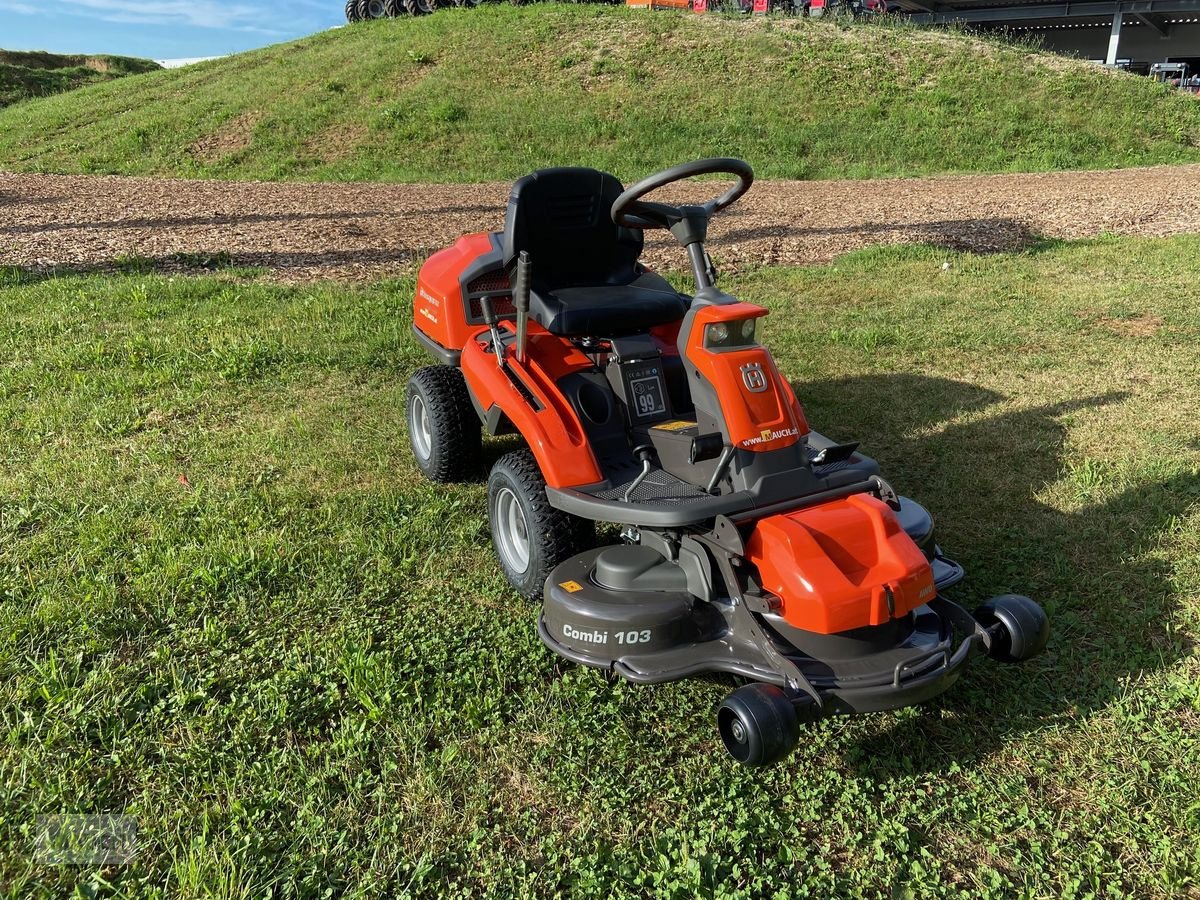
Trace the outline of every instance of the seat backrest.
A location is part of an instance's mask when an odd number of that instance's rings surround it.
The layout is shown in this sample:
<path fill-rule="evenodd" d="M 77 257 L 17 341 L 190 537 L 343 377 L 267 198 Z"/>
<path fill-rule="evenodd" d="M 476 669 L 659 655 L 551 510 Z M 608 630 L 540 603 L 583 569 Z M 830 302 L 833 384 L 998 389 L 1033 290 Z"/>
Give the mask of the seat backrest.
<path fill-rule="evenodd" d="M 531 258 L 533 288 L 542 289 L 630 283 L 636 276 L 644 239 L 640 231 L 614 225 L 610 215 L 611 206 L 624 189 L 620 181 L 613 175 L 589 168 L 552 168 L 537 171 L 520 179 L 514 184 L 508 203 L 502 242 L 504 265 L 510 267 L 523 249 Z"/>

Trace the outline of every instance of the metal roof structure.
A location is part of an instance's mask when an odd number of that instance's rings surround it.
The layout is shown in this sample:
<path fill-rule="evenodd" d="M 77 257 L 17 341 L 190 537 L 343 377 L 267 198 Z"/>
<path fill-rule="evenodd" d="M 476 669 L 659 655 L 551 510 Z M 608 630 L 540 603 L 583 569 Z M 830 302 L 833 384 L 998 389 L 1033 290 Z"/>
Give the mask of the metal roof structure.
<path fill-rule="evenodd" d="M 1082 2 L 1031 2 L 1027 0 L 896 0 L 896 5 L 909 13 L 908 17 L 915 25 L 961 25 L 987 28 L 993 27 L 1017 30 L 1035 29 L 1039 30 L 1107 26 L 1111 26 L 1106 63 L 1117 63 L 1122 25 L 1147 26 L 1163 37 L 1169 36 L 1174 25 L 1196 23 L 1200 18 L 1200 0 L 1086 0 Z"/>
<path fill-rule="evenodd" d="M 1091 0 L 1077 3 L 1065 2 L 1032 3 L 1026 0 L 898 0 L 899 7 L 912 11 L 911 20 L 918 24 L 973 24 L 1012 23 L 1033 24 L 1062 19 L 1076 19 L 1109 20 L 1119 12 L 1142 21 L 1162 32 L 1174 20 L 1188 20 L 1200 17 L 1200 0 Z"/>

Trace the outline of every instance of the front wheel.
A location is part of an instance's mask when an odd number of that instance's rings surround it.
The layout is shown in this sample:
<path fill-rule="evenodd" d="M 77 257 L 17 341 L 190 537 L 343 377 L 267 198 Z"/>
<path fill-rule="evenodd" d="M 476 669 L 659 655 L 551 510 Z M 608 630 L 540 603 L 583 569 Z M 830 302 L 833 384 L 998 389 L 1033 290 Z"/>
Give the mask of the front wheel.
<path fill-rule="evenodd" d="M 401 0 L 409 13 L 414 16 L 427 15 L 435 11 L 436 7 L 436 0 Z"/>
<path fill-rule="evenodd" d="M 594 523 L 555 509 L 547 499 L 545 482 L 535 459 L 529 450 L 523 449 L 504 454 L 493 466 L 488 482 L 488 511 L 493 543 L 504 575 L 515 590 L 527 599 L 534 600 L 541 598 L 546 579 L 554 568 L 571 557 L 589 548 L 594 542 Z"/>
<path fill-rule="evenodd" d="M 345 7 L 345 14 L 347 21 L 352 23 L 360 20 L 358 9 L 358 0 L 347 0 Z"/>
<path fill-rule="evenodd" d="M 982 604 L 975 612 L 975 618 L 992 633 L 992 642 L 988 651 L 989 656 L 1002 662 L 1015 663 L 1026 661 L 1039 655 L 1047 645 L 1049 634 L 1048 618 L 1042 607 L 1030 598 L 1022 595 L 1009 594 L 995 597 Z"/>
<path fill-rule="evenodd" d="M 717 711 L 717 726 L 726 749 L 739 763 L 751 767 L 763 766 L 780 760 L 794 748 L 799 738 L 799 718 L 794 703 L 779 686 L 762 683 L 753 683 L 737 689 L 724 698 Z"/>

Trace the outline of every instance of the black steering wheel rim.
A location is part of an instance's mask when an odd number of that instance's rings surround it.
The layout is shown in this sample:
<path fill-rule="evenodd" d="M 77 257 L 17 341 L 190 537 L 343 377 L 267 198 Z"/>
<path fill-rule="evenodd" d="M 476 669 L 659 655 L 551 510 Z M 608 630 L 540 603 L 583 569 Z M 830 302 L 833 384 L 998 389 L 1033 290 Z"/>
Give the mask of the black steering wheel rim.
<path fill-rule="evenodd" d="M 707 158 L 677 165 L 649 176 L 627 188 L 613 203 L 610 214 L 613 222 L 619 226 L 637 229 L 668 228 L 685 216 L 680 208 L 640 199 L 653 191 L 672 183 L 696 176 L 712 174 L 727 174 L 736 176 L 738 180 L 736 184 L 719 196 L 701 205 L 710 217 L 731 205 L 748 191 L 754 180 L 753 170 L 746 161 L 734 158 Z"/>

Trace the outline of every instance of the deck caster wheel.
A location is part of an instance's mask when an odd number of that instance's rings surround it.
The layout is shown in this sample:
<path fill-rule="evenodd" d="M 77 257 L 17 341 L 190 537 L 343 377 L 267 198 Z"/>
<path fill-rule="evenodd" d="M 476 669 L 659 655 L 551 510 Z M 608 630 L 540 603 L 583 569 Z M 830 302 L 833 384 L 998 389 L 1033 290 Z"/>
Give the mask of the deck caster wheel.
<path fill-rule="evenodd" d="M 988 654 L 999 661 L 1009 663 L 1021 662 L 1034 658 L 1044 650 L 1049 638 L 1049 623 L 1046 614 L 1039 604 L 1026 596 L 1010 594 L 995 597 L 982 604 L 975 612 L 975 618 L 992 632 L 993 638 Z"/>
<path fill-rule="evenodd" d="M 461 370 L 448 366 L 430 366 L 418 370 L 409 381 L 406 402 L 406 413 L 410 442 L 418 467 L 425 476 L 436 482 L 462 481 L 474 477 L 479 472 L 481 452 L 481 427 L 472 405 Z"/>
<path fill-rule="evenodd" d="M 541 599 L 546 580 L 552 570 L 571 557 L 591 547 L 594 542 L 594 523 L 571 515 L 551 506 L 547 498 L 545 481 L 533 455 L 527 448 L 505 454 L 494 465 L 488 480 L 488 513 L 494 546 L 506 579 L 524 597 L 531 600 Z"/>
<path fill-rule="evenodd" d="M 751 767 L 763 766 L 780 760 L 794 748 L 799 736 L 799 719 L 794 704 L 780 687 L 762 683 L 754 683 L 737 689 L 724 698 L 717 711 L 717 726 L 726 749 L 738 762 Z"/>

